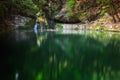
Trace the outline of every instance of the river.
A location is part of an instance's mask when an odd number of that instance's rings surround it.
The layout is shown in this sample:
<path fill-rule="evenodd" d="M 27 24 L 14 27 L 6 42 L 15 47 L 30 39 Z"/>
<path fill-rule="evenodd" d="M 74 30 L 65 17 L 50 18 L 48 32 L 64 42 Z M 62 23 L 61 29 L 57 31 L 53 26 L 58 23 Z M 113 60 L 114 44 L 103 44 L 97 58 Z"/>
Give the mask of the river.
<path fill-rule="evenodd" d="M 37 32 L 31 31 L 21 31 L 17 30 L 19 31 L 5 33 L 1 33 L 0 36 L 0 45 L 1 47 L 0 51 L 1 57 L 0 55 L 1 69 L 0 80 L 120 80 L 120 33 L 118 32 L 112 32 L 96 31 L 92 31 L 84 30 L 86 31 L 80 30 L 81 31 L 70 30 L 52 31 L 48 31 L 42 30 L 44 31 L 38 30 Z"/>

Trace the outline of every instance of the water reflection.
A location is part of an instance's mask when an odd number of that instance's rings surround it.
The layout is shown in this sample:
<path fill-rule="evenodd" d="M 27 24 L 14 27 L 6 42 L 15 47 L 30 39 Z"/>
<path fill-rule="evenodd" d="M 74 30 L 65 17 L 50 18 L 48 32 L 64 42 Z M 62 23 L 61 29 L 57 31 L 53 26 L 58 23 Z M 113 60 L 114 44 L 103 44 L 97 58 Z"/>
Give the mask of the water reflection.
<path fill-rule="evenodd" d="M 27 41 L 22 41 L 11 43 L 11 41 L 4 42 L 4 41 L 0 42 L 2 45 L 2 50 L 4 55 L 3 55 L 1 59 L 2 65 L 2 73 L 5 75 L 1 75 L 1 80 L 14 80 L 15 77 L 15 80 L 119 80 L 120 78 L 120 33 L 112 32 L 101 32 L 83 31 L 75 33 L 74 31 L 69 33 L 69 31 L 67 31 L 67 35 L 64 31 L 54 32 L 45 32 L 47 31 L 40 32 L 39 29 L 35 35 L 37 36 L 31 35 L 30 37 L 32 38 L 25 40 Z M 7 47 L 3 46 L 7 44 Z M 36 41 L 38 41 L 36 46 Z M 33 34 L 32 31 L 31 34 Z"/>
<path fill-rule="evenodd" d="M 19 73 L 17 71 L 15 74 L 15 80 L 18 80 L 19 76 Z"/>
<path fill-rule="evenodd" d="M 43 32 L 43 31 L 38 32 L 40 31 L 38 30 L 34 30 L 34 31 L 36 38 L 36 42 L 39 48 L 41 46 L 43 42 L 47 39 L 47 35 L 49 34 Z"/>

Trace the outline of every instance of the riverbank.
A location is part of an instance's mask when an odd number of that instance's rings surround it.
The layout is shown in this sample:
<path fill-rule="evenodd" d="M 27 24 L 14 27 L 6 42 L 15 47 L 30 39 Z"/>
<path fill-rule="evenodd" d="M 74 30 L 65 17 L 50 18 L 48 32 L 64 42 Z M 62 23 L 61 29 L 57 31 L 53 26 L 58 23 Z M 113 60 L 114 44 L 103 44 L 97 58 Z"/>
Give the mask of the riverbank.
<path fill-rule="evenodd" d="M 68 29 L 71 30 L 69 29 L 74 30 L 96 30 L 109 31 L 118 31 L 119 33 L 120 29 L 120 22 L 118 22 L 114 23 L 113 19 L 110 15 L 106 14 L 104 16 L 94 21 L 88 22 L 90 21 L 85 21 L 87 22 L 80 24 L 82 23 L 74 24 L 65 24 L 61 25 L 64 27 L 61 29 L 65 30 L 63 29 L 68 30 Z"/>
<path fill-rule="evenodd" d="M 75 24 L 70 24 L 56 23 L 55 27 L 56 28 L 52 30 L 51 28 L 50 31 L 63 30 L 91 30 L 106 31 L 111 31 L 120 32 L 120 22 L 114 23 L 114 22 L 111 16 L 107 14 L 104 15 L 104 16 L 94 21 L 89 21 L 91 22 L 87 21 L 83 22 L 85 23 L 80 23 L 82 22 Z M 17 29 L 24 30 L 32 30 L 34 26 L 35 22 L 35 20 L 34 21 L 30 18 L 29 17 L 25 17 L 18 15 L 14 15 L 5 19 L 5 23 L 6 23 L 8 24 L 1 23 L 0 26 L 1 26 L 0 28 L 0 32 L 5 32 Z M 36 22 L 37 21 L 38 22 L 45 22 L 45 20 L 41 18 L 37 18 Z M 40 26 L 38 26 L 38 29 L 40 29 Z"/>

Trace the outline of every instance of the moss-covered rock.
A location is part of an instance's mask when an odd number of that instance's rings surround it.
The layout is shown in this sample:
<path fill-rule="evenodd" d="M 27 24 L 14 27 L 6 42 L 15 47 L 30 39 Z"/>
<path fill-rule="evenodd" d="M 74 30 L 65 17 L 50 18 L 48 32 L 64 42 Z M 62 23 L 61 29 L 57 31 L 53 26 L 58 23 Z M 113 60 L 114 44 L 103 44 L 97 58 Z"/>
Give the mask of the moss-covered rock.
<path fill-rule="evenodd" d="M 104 16 L 97 20 L 92 23 L 91 22 L 90 29 L 95 30 L 107 30 L 116 31 L 120 31 L 120 23 L 114 23 L 114 21 L 112 17 L 111 17 L 107 12 Z"/>

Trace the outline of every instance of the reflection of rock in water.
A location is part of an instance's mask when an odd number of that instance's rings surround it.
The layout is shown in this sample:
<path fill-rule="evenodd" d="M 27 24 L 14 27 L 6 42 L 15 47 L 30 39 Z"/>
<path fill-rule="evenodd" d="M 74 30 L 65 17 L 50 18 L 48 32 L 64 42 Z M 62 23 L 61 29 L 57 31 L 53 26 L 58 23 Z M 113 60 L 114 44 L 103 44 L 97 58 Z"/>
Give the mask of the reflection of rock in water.
<path fill-rule="evenodd" d="M 15 36 L 16 41 L 26 40 L 30 38 L 29 37 L 26 33 L 25 31 L 16 30 L 16 34 L 15 32 L 16 38 Z"/>

